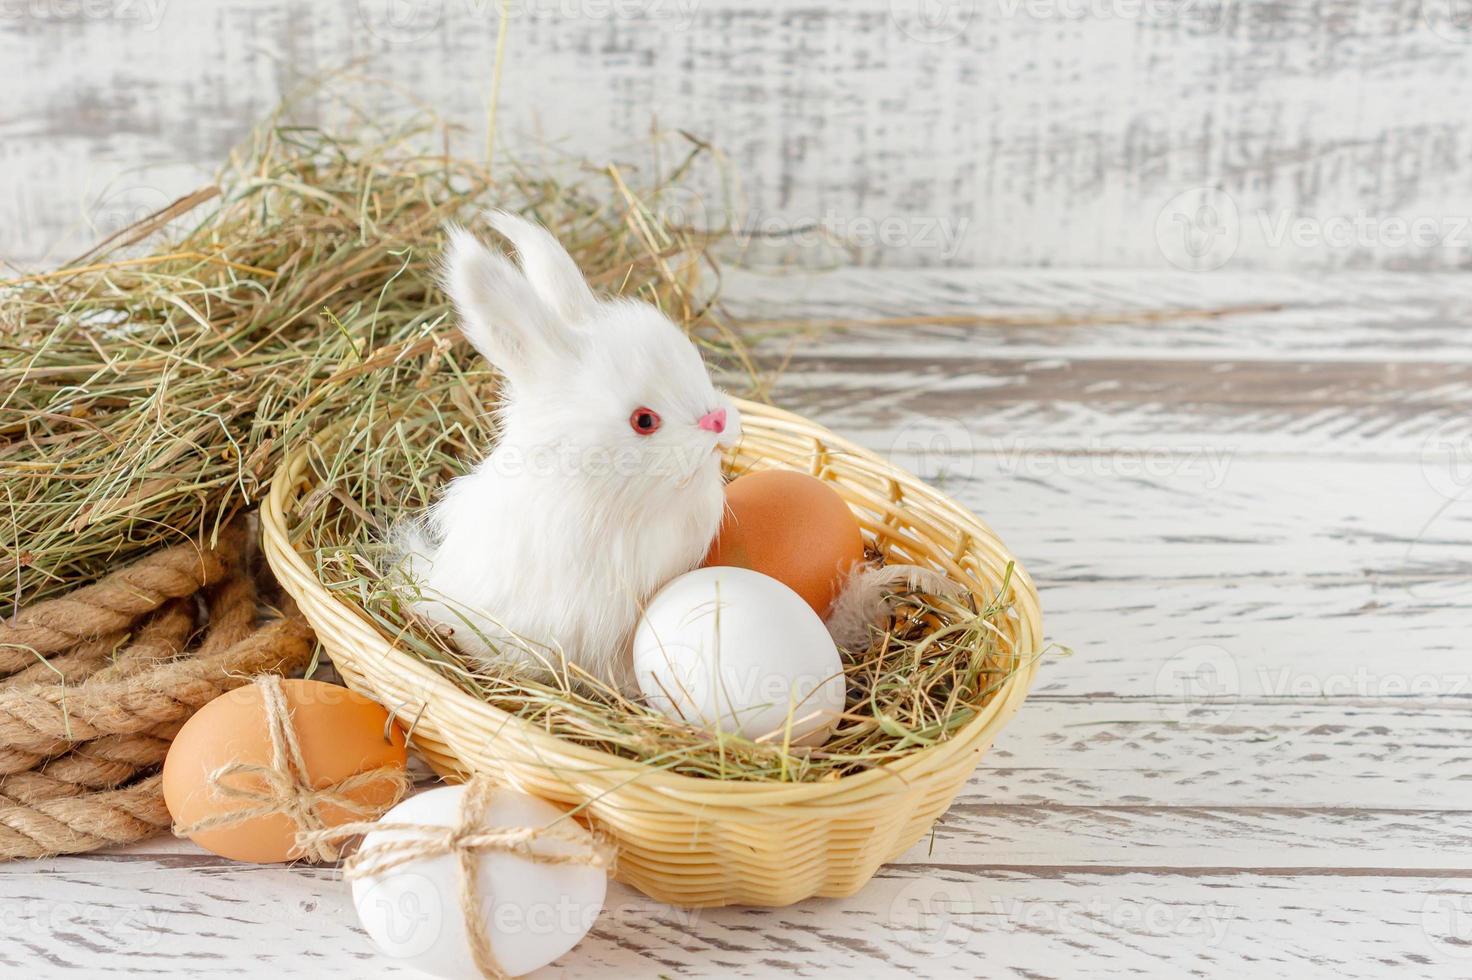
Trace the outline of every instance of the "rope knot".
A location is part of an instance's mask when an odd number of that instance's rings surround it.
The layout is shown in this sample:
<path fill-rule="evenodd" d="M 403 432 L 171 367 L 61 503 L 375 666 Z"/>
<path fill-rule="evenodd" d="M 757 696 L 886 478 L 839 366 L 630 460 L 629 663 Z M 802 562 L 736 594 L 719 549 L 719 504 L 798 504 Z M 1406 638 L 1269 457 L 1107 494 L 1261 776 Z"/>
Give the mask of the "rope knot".
<path fill-rule="evenodd" d="M 493 853 L 511 854 L 539 864 L 587 866 L 612 872 L 616 851 L 609 841 L 587 830 L 568 817 L 543 827 L 505 827 L 486 824 L 496 785 L 487 777 L 478 775 L 465 784 L 456 821 L 451 825 L 366 822 L 346 824 L 301 834 L 297 841 L 305 847 L 350 836 L 381 832 L 392 836 L 353 853 L 344 863 L 344 877 L 349 880 L 378 877 L 409 864 L 446 855 L 458 857 L 461 911 L 473 958 L 483 976 L 497 980 L 508 976 L 495 959 L 479 892 L 479 862 L 482 855 Z M 559 841 L 566 847 L 535 848 L 538 840 Z"/>
<path fill-rule="evenodd" d="M 478 841 L 481 834 L 478 828 L 462 825 L 458 825 L 451 828 L 446 828 L 442 841 L 436 846 L 429 839 L 425 842 L 427 847 L 431 847 L 440 853 L 455 853 L 463 851 L 468 851 L 478 853 L 483 850 Z"/>
<path fill-rule="evenodd" d="M 356 818 L 375 817 L 387 807 L 362 804 L 349 794 L 375 782 L 389 784 L 393 790 L 388 807 L 398 801 L 408 789 L 408 776 L 404 769 L 389 765 L 361 772 L 322 786 L 315 786 L 310 779 L 279 675 L 271 674 L 255 677 L 254 684 L 261 690 L 271 748 L 270 765 L 236 762 L 219 767 L 208 776 L 207 785 L 217 799 L 238 801 L 247 805 L 174 828 L 176 836 L 187 837 L 203 831 L 238 825 L 267 815 L 285 815 L 297 829 L 298 846 L 313 863 L 338 860 L 341 850 L 322 832 L 329 827 L 322 810 L 329 805 Z"/>

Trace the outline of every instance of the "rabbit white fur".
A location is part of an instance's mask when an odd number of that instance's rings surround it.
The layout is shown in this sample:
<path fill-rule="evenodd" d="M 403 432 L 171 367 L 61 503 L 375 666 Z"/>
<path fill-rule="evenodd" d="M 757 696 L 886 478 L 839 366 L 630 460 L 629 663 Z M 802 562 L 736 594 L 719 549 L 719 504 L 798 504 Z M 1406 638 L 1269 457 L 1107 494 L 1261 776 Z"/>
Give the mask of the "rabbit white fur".
<path fill-rule="evenodd" d="M 629 641 L 642 606 L 661 585 L 698 564 L 718 530 L 725 502 L 717 448 L 739 438 L 740 420 L 734 403 L 714 387 L 696 348 L 677 326 L 646 302 L 597 299 L 570 256 L 547 230 L 513 214 L 493 211 L 489 222 L 516 247 L 520 268 L 461 228 L 451 228 L 442 278 L 467 339 L 508 381 L 498 413 L 500 436 L 490 456 L 449 484 L 425 524 L 403 530 L 401 545 L 420 590 L 413 603 L 424 616 L 449 628 L 459 649 L 481 659 L 559 668 L 563 658 L 600 680 L 625 690 L 630 683 Z M 661 424 L 649 435 L 636 431 L 631 417 L 641 408 L 657 413 Z"/>

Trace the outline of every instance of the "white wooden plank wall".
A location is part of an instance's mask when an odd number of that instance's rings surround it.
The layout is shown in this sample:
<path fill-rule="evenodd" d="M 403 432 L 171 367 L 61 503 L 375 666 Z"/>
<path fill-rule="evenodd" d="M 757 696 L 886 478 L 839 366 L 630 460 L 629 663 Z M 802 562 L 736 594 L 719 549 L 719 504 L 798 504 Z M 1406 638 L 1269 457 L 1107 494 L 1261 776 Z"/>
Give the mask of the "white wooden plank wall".
<path fill-rule="evenodd" d="M 503 99 L 504 147 L 525 150 L 536 139 L 598 160 L 639 141 L 653 119 L 713 139 L 743 182 L 734 217 L 747 233 L 748 259 L 759 263 L 1295 269 L 1468 267 L 1472 252 L 1472 16 L 1463 0 L 862 0 L 792 3 L 779 0 L 513 0 Z M 26 266 L 62 258 L 197 185 L 256 120 L 303 79 L 352 63 L 395 84 L 394 94 L 352 85 L 354 96 L 383 107 L 417 97 L 465 127 L 467 149 L 481 147 L 499 2 L 485 0 L 0 0 L 0 258 Z M 323 99 L 306 99 L 295 116 L 306 123 L 333 117 Z M 794 242 L 768 235 L 817 227 Z M 724 208 L 716 197 L 692 209 Z"/>

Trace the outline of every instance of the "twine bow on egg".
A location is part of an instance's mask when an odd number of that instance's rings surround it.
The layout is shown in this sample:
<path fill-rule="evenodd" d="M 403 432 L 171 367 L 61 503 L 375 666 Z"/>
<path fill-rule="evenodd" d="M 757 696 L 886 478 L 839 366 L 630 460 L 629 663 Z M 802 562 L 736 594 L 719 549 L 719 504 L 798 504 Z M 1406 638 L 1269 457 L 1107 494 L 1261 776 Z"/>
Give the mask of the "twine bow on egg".
<path fill-rule="evenodd" d="M 265 816 L 284 815 L 296 826 L 302 856 L 313 862 L 336 861 L 341 854 L 331 835 L 319 833 L 330 829 L 321 812 L 324 806 L 332 806 L 356 818 L 375 817 L 402 798 L 409 785 L 408 775 L 402 767 L 384 766 L 357 773 L 323 787 L 312 786 L 279 675 L 268 674 L 253 680 L 261 692 L 271 750 L 270 765 L 236 762 L 217 768 L 208 777 L 209 790 L 219 799 L 245 802 L 245 806 L 173 828 L 175 836 L 188 837 L 200 832 L 230 827 Z M 391 798 L 384 804 L 364 804 L 348 794 L 374 783 L 388 784 L 392 789 Z"/>
<path fill-rule="evenodd" d="M 498 827 L 485 825 L 496 784 L 484 776 L 476 776 L 466 784 L 454 825 L 369 822 L 352 823 L 303 834 L 297 839 L 303 847 L 346 836 L 383 832 L 404 835 L 363 848 L 346 860 L 343 867 L 346 880 L 377 877 L 414 862 L 450 855 L 458 857 L 461 912 L 475 964 L 483 976 L 497 980 L 509 977 L 494 957 L 479 892 L 479 863 L 483 854 L 507 854 L 545 865 L 579 865 L 612 871 L 616 854 L 612 844 L 577 825 L 570 819 L 543 827 Z M 572 846 L 570 851 L 549 851 L 533 846 L 539 841 L 555 840 Z"/>

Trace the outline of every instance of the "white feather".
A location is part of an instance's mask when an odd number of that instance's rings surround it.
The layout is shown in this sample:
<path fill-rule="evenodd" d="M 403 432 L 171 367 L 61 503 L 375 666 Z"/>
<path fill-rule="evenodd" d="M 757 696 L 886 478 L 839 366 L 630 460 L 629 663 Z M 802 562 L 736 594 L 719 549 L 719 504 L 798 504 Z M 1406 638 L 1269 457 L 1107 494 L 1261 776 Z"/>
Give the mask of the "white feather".
<path fill-rule="evenodd" d="M 880 628 L 892 613 L 897 593 L 907 591 L 942 596 L 953 596 L 963 590 L 940 572 L 922 566 L 895 564 L 891 565 L 866 565 L 855 568 L 849 575 L 829 612 L 826 623 L 836 645 L 841 649 L 856 653 L 867 650 L 873 639 L 875 629 Z"/>

